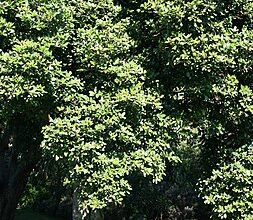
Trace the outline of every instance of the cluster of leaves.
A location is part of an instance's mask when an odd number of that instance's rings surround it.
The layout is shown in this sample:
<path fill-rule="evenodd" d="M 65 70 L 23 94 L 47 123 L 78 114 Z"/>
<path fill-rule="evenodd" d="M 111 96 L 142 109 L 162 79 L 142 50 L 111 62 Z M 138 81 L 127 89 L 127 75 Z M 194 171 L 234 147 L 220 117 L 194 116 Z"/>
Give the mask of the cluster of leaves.
<path fill-rule="evenodd" d="M 232 154 L 232 158 L 230 162 L 219 166 L 221 167 L 217 170 L 213 170 L 211 177 L 201 182 L 200 186 L 200 190 L 204 196 L 204 202 L 210 205 L 212 209 L 212 217 L 215 219 L 253 219 L 253 190 L 252 186 L 253 176 L 253 149 L 252 145 L 250 146 L 244 146 L 240 148 Z"/>
<path fill-rule="evenodd" d="M 1 125 L 14 126 L 10 123 L 18 117 L 24 117 L 33 124 L 39 123 L 45 124 L 48 119 L 49 112 L 53 111 L 57 103 L 60 102 L 62 96 L 69 94 L 71 89 L 78 89 L 80 82 L 71 75 L 71 73 L 62 69 L 62 64 L 54 57 L 51 49 L 56 43 L 57 37 L 61 35 L 61 31 L 59 28 L 64 26 L 68 16 L 67 12 L 67 7 L 62 7 L 58 2 L 58 9 L 54 3 L 48 5 L 45 1 L 38 4 L 32 1 L 29 6 L 27 1 L 2 1 L 0 9 L 0 31 L 1 44 L 0 51 L 0 60 L 1 64 L 0 75 L 0 99 L 1 103 L 0 111 Z M 63 16 L 57 19 L 56 11 L 60 8 L 62 9 L 58 12 Z M 63 13 L 67 15 L 64 18 Z M 30 138 L 34 138 L 32 134 Z"/>
<path fill-rule="evenodd" d="M 199 0 L 187 1 L 183 0 L 171 1 L 157 1 L 149 0 L 139 5 L 136 11 L 130 6 L 125 8 L 124 16 L 129 16 L 133 18 L 129 31 L 138 44 L 138 49 L 144 58 L 143 65 L 151 78 L 161 81 L 161 90 L 164 95 L 163 102 L 167 114 L 180 116 L 184 123 L 185 128 L 189 128 L 189 139 L 180 146 L 180 154 L 183 162 L 181 167 L 178 171 L 178 176 L 189 174 L 184 181 L 194 185 L 200 177 L 202 179 L 211 175 L 213 170 L 222 163 L 231 160 L 231 152 L 252 141 L 253 120 L 252 101 L 253 95 L 252 58 L 252 42 L 253 38 L 252 25 L 252 1 L 214 1 Z"/>
<path fill-rule="evenodd" d="M 212 200 L 214 193 L 222 193 L 229 183 L 217 186 L 217 182 L 223 178 L 233 182 L 232 169 L 240 170 L 236 154 L 231 155 L 238 147 L 252 142 L 253 120 L 253 98 L 252 55 L 253 29 L 252 25 L 253 5 L 251 0 L 210 1 L 204 0 L 148 0 L 136 1 L 104 0 L 56 0 L 50 1 L 6 0 L 0 2 L 0 131 L 1 139 L 8 130 L 15 130 L 15 135 L 7 155 L 18 152 L 9 158 L 15 158 L 18 163 L 25 164 L 36 155 L 35 165 L 42 153 L 44 165 L 50 167 L 61 167 L 60 175 L 67 187 L 78 190 L 81 207 L 85 209 L 103 208 L 112 203 L 120 204 L 132 188 L 138 191 L 138 187 L 132 187 L 130 179 L 139 175 L 147 178 L 150 192 L 155 188 L 151 183 L 161 181 L 166 173 L 168 181 L 164 184 L 179 185 L 192 189 L 199 178 L 206 179 L 202 196 L 214 206 L 213 213 L 220 213 L 223 218 L 231 216 L 226 212 L 220 211 L 227 205 L 218 199 Z M 236 212 L 238 217 L 248 217 L 249 213 L 241 202 Z M 217 164 L 227 164 L 217 172 Z M 172 162 L 178 162 L 181 158 L 181 165 L 171 166 Z M 53 176 L 55 171 L 48 169 L 48 176 Z M 250 147 L 246 146 L 243 151 L 249 152 Z M 230 213 L 235 213 L 233 204 Z M 234 184 L 240 188 L 240 181 Z M 228 189 L 227 195 L 233 197 Z M 249 160 L 242 156 L 242 161 Z"/>
<path fill-rule="evenodd" d="M 60 108 L 61 117 L 50 120 L 50 125 L 44 128 L 44 137 L 43 146 L 48 156 L 53 155 L 58 163 L 62 163 L 63 168 L 67 166 L 65 183 L 78 188 L 82 191 L 83 201 L 89 206 L 93 208 L 100 208 L 105 206 L 109 202 L 120 202 L 125 194 L 129 191 L 130 187 L 124 177 L 130 174 L 134 171 L 138 170 L 145 176 L 152 175 L 155 182 L 161 180 L 165 167 L 165 158 L 169 158 L 173 161 L 177 159 L 173 155 L 169 154 L 171 137 L 164 132 L 172 123 L 161 114 L 151 115 L 160 110 L 159 103 L 155 103 L 152 96 L 146 95 L 146 100 L 145 95 L 137 84 L 136 87 L 128 91 L 124 89 L 114 95 L 110 94 L 106 95 L 98 92 L 94 93 L 94 96 L 79 96 L 74 105 Z M 146 107 L 150 109 L 150 116 L 146 118 L 148 116 Z M 77 97 L 71 97 L 72 102 Z"/>
<path fill-rule="evenodd" d="M 120 203 L 129 192 L 131 187 L 126 177 L 137 171 L 143 175 L 152 177 L 154 182 L 160 181 L 165 173 L 165 160 L 178 161 L 177 157 L 172 154 L 171 143 L 173 139 L 173 130 L 177 129 L 174 120 L 163 113 L 160 97 L 156 90 L 145 86 L 146 73 L 138 63 L 138 59 L 129 53 L 134 46 L 134 42 L 127 34 L 125 30 L 129 22 L 127 19 L 117 21 L 117 17 L 120 12 L 121 8 L 114 5 L 112 1 L 90 1 L 88 2 L 78 2 L 74 16 L 78 25 L 71 40 L 71 44 L 75 59 L 75 73 L 82 81 L 83 93 L 75 93 L 64 98 L 64 104 L 58 107 L 57 117 L 52 118 L 49 125 L 43 129 L 44 138 L 43 145 L 44 153 L 47 158 L 51 156 L 66 169 L 65 184 L 78 189 L 82 208 L 102 208 L 111 203 Z M 85 16 L 88 20 L 78 21 Z"/>
<path fill-rule="evenodd" d="M 171 146 L 178 126 L 175 119 L 164 114 L 160 95 L 156 87 L 152 88 L 146 86 L 147 77 L 146 72 L 139 64 L 139 58 L 130 54 L 136 45 L 126 31 L 129 24 L 129 19 L 118 19 L 122 8 L 114 4 L 111 0 L 99 1 L 95 0 L 91 1 L 53 1 L 49 3 L 45 1 L 21 1 L 1 1 L 1 44 L 0 98 L 1 104 L 0 115 L 6 125 L 18 116 L 27 119 L 27 129 L 35 124 L 40 124 L 40 128 L 44 125 L 42 138 L 40 129 L 35 133 L 31 132 L 28 138 L 33 139 L 38 135 L 42 141 L 41 149 L 29 147 L 29 155 L 42 149 L 44 161 L 54 160 L 57 164 L 62 166 L 61 174 L 65 177 L 65 184 L 72 188 L 78 188 L 81 206 L 85 209 L 90 208 L 103 208 L 109 203 L 119 203 L 131 189 L 126 177 L 136 172 L 149 177 L 155 182 L 161 181 L 165 173 L 165 164 L 166 160 L 173 162 L 178 161 L 178 157 L 174 155 Z M 29 141 L 24 144 L 29 146 Z"/>

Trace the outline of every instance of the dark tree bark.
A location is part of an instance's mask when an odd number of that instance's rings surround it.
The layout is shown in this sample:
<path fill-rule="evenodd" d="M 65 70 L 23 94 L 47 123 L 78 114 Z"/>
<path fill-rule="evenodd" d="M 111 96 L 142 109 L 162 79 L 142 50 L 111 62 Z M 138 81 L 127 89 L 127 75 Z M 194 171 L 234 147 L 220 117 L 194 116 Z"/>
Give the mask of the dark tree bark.
<path fill-rule="evenodd" d="M 27 182 L 28 176 L 30 172 L 27 170 L 21 170 L 16 174 L 11 174 L 9 179 L 5 180 L 3 188 L 1 189 L 0 200 L 0 219 L 3 220 L 13 220 L 14 218 L 16 207 L 17 207 L 20 196 L 21 196 Z"/>
<path fill-rule="evenodd" d="M 41 131 L 42 125 L 41 123 L 37 124 L 32 121 L 32 123 L 25 117 L 16 117 L 12 121 L 8 121 L 5 125 L 0 134 L 0 203 L 0 220 L 14 220 L 15 212 L 20 198 L 23 192 L 28 180 L 29 175 L 36 166 L 40 158 L 40 150 L 39 148 L 41 140 Z"/>

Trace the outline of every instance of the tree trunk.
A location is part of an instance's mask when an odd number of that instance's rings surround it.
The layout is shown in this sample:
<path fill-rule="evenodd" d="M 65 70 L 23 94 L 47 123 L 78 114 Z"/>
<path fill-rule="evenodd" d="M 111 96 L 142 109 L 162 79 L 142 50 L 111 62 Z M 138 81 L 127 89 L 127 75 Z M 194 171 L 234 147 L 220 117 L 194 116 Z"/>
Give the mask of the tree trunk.
<path fill-rule="evenodd" d="M 80 209 L 79 202 L 78 193 L 78 189 L 76 188 L 73 193 L 72 204 L 72 220 L 84 220 L 87 215 L 87 213 L 83 210 Z"/>
<path fill-rule="evenodd" d="M 21 118 L 10 121 L 6 125 L 4 129 L 0 133 L 0 220 L 13 220 L 15 215 L 15 211 L 21 196 L 27 183 L 29 175 L 35 167 L 39 160 L 40 156 L 40 152 L 39 148 L 41 139 L 33 137 L 39 137 L 42 125 L 39 126 L 28 124 L 25 117 Z M 34 133 L 31 133 L 27 128 L 33 129 Z"/>
<path fill-rule="evenodd" d="M 14 218 L 15 210 L 16 206 L 10 197 L 8 199 L 6 195 L 2 195 L 0 199 L 0 212 L 1 220 L 13 220 Z"/>
<path fill-rule="evenodd" d="M 2 195 L 0 198 L 0 212 L 1 220 L 12 220 L 14 219 L 14 215 L 16 207 L 15 202 L 13 202 L 12 197 L 11 199 L 9 195 L 7 198 L 7 195 Z"/>
<path fill-rule="evenodd" d="M 18 204 L 18 202 L 22 194 L 27 183 L 29 174 L 31 173 L 33 165 L 29 164 L 29 166 L 25 166 L 21 168 L 20 167 L 16 167 L 13 169 L 8 169 L 13 171 L 14 172 L 5 173 L 8 174 L 3 176 L 8 177 L 2 182 L 0 192 L 0 219 L 3 220 L 13 220 L 14 218 L 16 208 Z"/>
<path fill-rule="evenodd" d="M 1 189 L 0 196 L 0 219 L 3 220 L 13 220 L 14 218 L 16 208 L 18 204 L 19 199 L 21 196 L 27 182 L 28 176 L 29 173 L 23 173 L 25 172 L 21 170 L 12 176 L 6 181 L 4 181 L 3 186 Z"/>
<path fill-rule="evenodd" d="M 0 196 L 0 212 L 1 220 L 13 220 L 15 215 L 15 212 L 17 204 L 17 197 L 12 194 L 14 193 L 7 192 L 3 192 L 5 193 Z"/>

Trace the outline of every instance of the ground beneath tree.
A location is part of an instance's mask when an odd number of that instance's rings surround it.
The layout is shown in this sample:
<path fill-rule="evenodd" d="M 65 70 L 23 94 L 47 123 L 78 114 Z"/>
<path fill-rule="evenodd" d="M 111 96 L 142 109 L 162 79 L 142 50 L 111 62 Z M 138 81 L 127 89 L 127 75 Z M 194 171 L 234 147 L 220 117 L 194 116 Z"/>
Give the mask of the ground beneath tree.
<path fill-rule="evenodd" d="M 45 215 L 35 212 L 31 210 L 17 210 L 17 212 L 15 220 L 63 220 L 65 219 L 56 218 Z"/>

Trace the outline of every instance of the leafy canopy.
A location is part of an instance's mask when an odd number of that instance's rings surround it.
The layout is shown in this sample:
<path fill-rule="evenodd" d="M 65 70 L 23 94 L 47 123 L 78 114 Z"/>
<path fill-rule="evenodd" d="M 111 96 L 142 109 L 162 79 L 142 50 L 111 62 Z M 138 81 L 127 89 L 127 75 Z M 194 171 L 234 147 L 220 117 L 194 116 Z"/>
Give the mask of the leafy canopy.
<path fill-rule="evenodd" d="M 36 151 L 42 151 L 43 157 L 50 164 L 56 163 L 61 166 L 66 185 L 79 190 L 80 201 L 83 208 L 103 208 L 109 203 L 119 203 L 130 192 L 131 187 L 128 181 L 128 176 L 138 173 L 151 179 L 155 182 L 161 181 L 165 173 L 165 164 L 166 160 L 173 162 L 178 161 L 178 157 L 174 155 L 171 147 L 177 126 L 174 120 L 164 114 L 160 95 L 156 87 L 150 88 L 146 83 L 148 79 L 145 71 L 141 66 L 138 56 L 133 56 L 131 52 L 136 48 L 135 42 L 127 33 L 126 29 L 129 25 L 129 19 L 120 19 L 121 7 L 114 4 L 112 0 L 73 1 L 27 1 L 20 0 L 1 2 L 0 17 L 1 42 L 0 97 L 1 105 L 0 114 L 2 125 L 13 126 L 10 122 L 18 117 L 26 118 L 28 127 L 39 123 L 43 132 L 30 130 L 29 139 L 40 137 L 41 143 L 40 148 L 29 147 L 29 155 Z"/>

